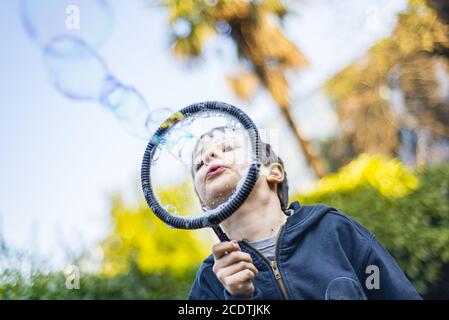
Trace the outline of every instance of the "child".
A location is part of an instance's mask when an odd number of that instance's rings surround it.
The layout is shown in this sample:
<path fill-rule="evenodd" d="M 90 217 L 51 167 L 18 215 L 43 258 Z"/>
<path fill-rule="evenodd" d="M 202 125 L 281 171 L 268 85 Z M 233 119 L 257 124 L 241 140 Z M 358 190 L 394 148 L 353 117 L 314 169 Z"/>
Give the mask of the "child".
<path fill-rule="evenodd" d="M 247 200 L 234 214 L 220 224 L 231 241 L 218 243 L 212 247 L 213 254 L 206 258 L 200 268 L 189 294 L 189 299 L 382 299 L 422 299 L 389 254 L 369 231 L 352 219 L 333 208 L 324 205 L 304 206 L 295 201 L 288 207 L 288 183 L 282 160 L 274 153 L 269 144 L 262 143 L 262 163 L 260 176 Z M 204 210 L 211 209 L 226 201 L 234 191 L 241 178 L 241 172 L 248 166 L 246 145 L 243 132 L 225 127 L 217 127 L 203 135 L 197 144 L 193 157 L 192 174 L 196 191 Z"/>

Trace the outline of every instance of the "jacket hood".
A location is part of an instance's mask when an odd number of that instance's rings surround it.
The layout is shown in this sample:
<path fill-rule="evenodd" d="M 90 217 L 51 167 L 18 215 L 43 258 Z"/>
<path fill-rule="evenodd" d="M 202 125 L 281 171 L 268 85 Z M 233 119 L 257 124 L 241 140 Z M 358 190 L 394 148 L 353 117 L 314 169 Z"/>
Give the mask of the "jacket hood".
<path fill-rule="evenodd" d="M 326 205 L 320 204 L 316 204 L 312 206 L 305 205 L 301 205 L 298 201 L 295 201 L 290 204 L 289 209 L 293 210 L 292 214 L 287 218 L 287 222 L 285 224 L 285 232 L 290 232 L 293 228 L 299 233 L 303 232 L 317 223 L 328 213 L 333 210 L 336 211 L 336 209 Z"/>

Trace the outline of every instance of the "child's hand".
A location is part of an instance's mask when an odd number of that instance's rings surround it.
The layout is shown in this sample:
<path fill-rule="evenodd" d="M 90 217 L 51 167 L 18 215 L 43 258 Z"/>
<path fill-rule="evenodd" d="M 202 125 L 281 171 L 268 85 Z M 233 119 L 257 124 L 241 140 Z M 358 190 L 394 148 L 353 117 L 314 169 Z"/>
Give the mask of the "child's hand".
<path fill-rule="evenodd" d="M 254 291 L 254 287 L 252 281 L 258 272 L 255 266 L 253 265 L 251 256 L 247 253 L 242 252 L 236 240 L 231 240 L 233 241 L 222 242 L 213 246 L 212 250 L 213 252 L 215 262 L 213 268 L 213 270 L 217 277 L 231 295 L 238 297 L 251 297 Z"/>

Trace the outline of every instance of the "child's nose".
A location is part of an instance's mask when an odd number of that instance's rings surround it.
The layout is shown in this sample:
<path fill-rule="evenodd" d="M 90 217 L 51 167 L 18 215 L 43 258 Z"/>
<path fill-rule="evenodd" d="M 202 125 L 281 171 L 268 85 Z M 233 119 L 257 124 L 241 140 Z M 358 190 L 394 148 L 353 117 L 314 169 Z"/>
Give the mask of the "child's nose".
<path fill-rule="evenodd" d="M 210 163 L 213 159 L 217 159 L 219 155 L 219 150 L 217 150 L 214 148 L 210 148 L 210 149 L 206 151 L 205 156 L 205 161 L 203 161 L 207 164 Z"/>

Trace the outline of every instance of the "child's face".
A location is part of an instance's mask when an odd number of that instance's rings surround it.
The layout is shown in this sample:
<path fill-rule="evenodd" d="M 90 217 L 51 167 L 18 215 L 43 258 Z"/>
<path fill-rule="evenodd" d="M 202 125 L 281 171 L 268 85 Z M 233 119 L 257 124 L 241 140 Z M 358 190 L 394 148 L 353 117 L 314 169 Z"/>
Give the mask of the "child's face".
<path fill-rule="evenodd" d="M 242 173 L 247 169 L 249 164 L 248 157 L 247 140 L 242 132 L 226 129 L 225 132 L 217 130 L 212 132 L 212 136 L 207 135 L 201 139 L 196 148 L 193 157 L 194 162 L 193 166 L 194 184 L 201 201 L 206 208 L 211 209 L 228 200 L 235 190 L 242 177 Z"/>

